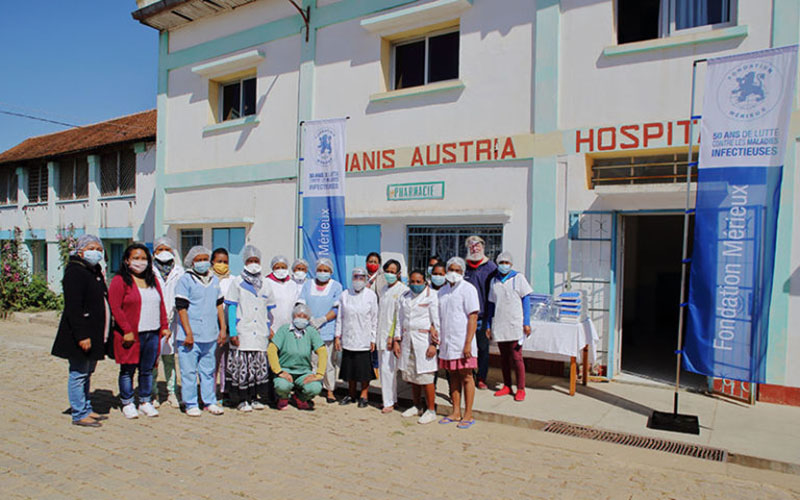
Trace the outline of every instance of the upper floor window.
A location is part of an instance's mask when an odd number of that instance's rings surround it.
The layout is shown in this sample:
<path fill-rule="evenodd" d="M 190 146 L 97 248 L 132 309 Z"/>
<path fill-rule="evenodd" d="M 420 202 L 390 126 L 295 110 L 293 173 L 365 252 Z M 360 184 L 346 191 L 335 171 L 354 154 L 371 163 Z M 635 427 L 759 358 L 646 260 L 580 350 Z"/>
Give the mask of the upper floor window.
<path fill-rule="evenodd" d="M 80 199 L 88 197 L 88 164 L 86 156 L 85 157 L 67 159 L 59 162 L 59 185 L 58 198 L 62 200 Z"/>
<path fill-rule="evenodd" d="M 14 168 L 2 168 L 0 171 L 0 205 L 15 204 L 17 201 L 17 175 Z"/>
<path fill-rule="evenodd" d="M 394 45 L 393 70 L 392 80 L 394 90 L 423 85 L 440 81 L 455 79 L 459 78 L 459 30 L 442 33 L 433 33 L 421 38 L 399 42 Z"/>
<path fill-rule="evenodd" d="M 256 77 L 251 77 L 223 84 L 221 84 L 220 108 L 220 114 L 219 121 L 231 120 L 256 114 Z"/>
<path fill-rule="evenodd" d="M 48 198 L 48 181 L 49 177 L 47 165 L 43 163 L 42 164 L 32 165 L 27 167 L 28 179 L 28 189 L 27 194 L 29 203 L 40 203 L 47 202 Z"/>
<path fill-rule="evenodd" d="M 122 149 L 124 150 L 109 152 L 101 155 L 101 196 L 110 196 L 134 194 L 135 190 L 136 168 L 136 155 L 132 149 Z"/>
<path fill-rule="evenodd" d="M 618 40 L 619 44 L 653 39 L 670 36 L 678 31 L 710 25 L 722 24 L 731 22 L 731 12 L 736 11 L 732 5 L 737 0 L 617 0 Z"/>

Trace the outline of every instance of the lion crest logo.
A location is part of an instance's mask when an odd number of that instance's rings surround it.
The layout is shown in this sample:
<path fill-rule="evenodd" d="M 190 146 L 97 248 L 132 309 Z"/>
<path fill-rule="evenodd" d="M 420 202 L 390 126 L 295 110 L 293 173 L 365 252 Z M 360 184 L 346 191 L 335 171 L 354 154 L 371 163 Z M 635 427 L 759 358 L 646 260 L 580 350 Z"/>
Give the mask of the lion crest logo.
<path fill-rule="evenodd" d="M 729 70 L 725 75 L 717 90 L 718 104 L 722 112 L 730 118 L 739 121 L 750 121 L 759 119 L 774 109 L 777 104 L 781 100 L 783 89 L 782 78 L 778 69 L 768 61 L 761 60 L 743 62 Z"/>

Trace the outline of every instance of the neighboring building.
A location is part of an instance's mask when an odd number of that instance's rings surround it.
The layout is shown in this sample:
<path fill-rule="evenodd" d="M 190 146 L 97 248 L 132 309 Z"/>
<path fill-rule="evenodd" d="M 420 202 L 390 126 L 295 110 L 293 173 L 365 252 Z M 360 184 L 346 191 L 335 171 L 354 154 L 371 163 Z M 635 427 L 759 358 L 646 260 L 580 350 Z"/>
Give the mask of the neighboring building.
<path fill-rule="evenodd" d="M 104 241 L 108 268 L 111 274 L 118 269 L 122 252 L 130 241 L 136 240 L 153 242 L 154 212 L 153 202 L 155 159 L 156 111 L 151 110 L 91 125 L 31 138 L 0 154 L 0 240 L 13 238 L 14 227 L 21 228 L 30 270 L 46 275 L 52 289 L 60 291 L 62 272 L 58 239 L 69 234 L 71 226 L 76 237 L 84 233 L 96 234 Z"/>
<path fill-rule="evenodd" d="M 588 291 L 601 340 L 598 372 L 617 378 L 623 369 L 659 378 L 671 378 L 678 303 L 681 236 L 692 70 L 694 60 L 797 43 L 800 20 L 793 0 L 701 0 L 697 1 L 469 0 L 257 0 L 144 0 L 132 17 L 160 31 L 155 226 L 181 240 L 184 250 L 194 243 L 228 247 L 235 254 L 247 240 L 269 255 L 296 253 L 298 145 L 304 120 L 347 116 L 347 251 L 353 264 L 371 250 L 408 257 L 408 265 L 421 266 L 429 254 L 464 254 L 463 238 L 472 232 L 486 235 L 492 256 L 501 248 L 510 249 L 538 292 L 560 292 L 568 281 Z M 795 147 L 786 158 L 770 335 L 769 376 L 777 385 L 800 385 L 800 332 L 788 328 L 800 320 L 794 272 L 800 265 L 800 227 L 794 221 L 798 206 Z"/>

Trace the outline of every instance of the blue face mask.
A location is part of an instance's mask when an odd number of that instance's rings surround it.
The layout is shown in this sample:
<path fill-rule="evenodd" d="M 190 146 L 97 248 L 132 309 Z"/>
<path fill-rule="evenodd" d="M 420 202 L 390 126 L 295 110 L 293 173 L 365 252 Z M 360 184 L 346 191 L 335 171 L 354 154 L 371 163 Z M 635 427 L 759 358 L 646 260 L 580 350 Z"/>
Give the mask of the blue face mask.
<path fill-rule="evenodd" d="M 206 274 L 211 267 L 211 261 L 199 261 L 193 263 L 193 270 L 199 274 Z"/>
<path fill-rule="evenodd" d="M 424 284 L 410 284 L 409 286 L 412 291 L 414 294 L 418 294 L 422 292 L 426 288 L 426 284 L 422 283 Z"/>
<path fill-rule="evenodd" d="M 398 278 L 396 274 L 387 273 L 386 275 L 385 273 L 385 277 L 387 284 L 392 285 L 397 282 Z"/>
<path fill-rule="evenodd" d="M 83 259 L 87 261 L 91 265 L 97 265 L 103 258 L 103 252 L 96 250 L 85 250 L 83 253 Z"/>
<path fill-rule="evenodd" d="M 512 265 L 508 264 L 499 264 L 498 267 L 499 272 L 504 275 L 508 274 L 511 270 Z"/>
<path fill-rule="evenodd" d="M 444 284 L 446 279 L 445 276 L 435 275 L 434 274 L 431 278 L 432 283 L 436 286 L 441 286 Z"/>
<path fill-rule="evenodd" d="M 309 319 L 301 317 L 295 317 L 293 320 L 293 324 L 295 328 L 299 330 L 303 330 L 307 327 L 309 323 Z"/>
<path fill-rule="evenodd" d="M 316 279 L 321 282 L 325 283 L 329 281 L 331 277 L 331 273 L 330 272 L 326 272 L 322 271 L 324 272 L 317 272 L 316 275 Z"/>

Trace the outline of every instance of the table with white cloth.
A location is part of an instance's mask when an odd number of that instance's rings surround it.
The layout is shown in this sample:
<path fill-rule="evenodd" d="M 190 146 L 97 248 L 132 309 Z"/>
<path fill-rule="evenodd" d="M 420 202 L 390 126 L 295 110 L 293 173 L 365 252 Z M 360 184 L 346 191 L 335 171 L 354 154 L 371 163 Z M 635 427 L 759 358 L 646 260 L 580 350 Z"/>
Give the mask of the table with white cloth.
<path fill-rule="evenodd" d="M 582 384 L 586 386 L 588 379 L 589 366 L 596 361 L 596 350 L 599 339 L 597 332 L 593 323 L 589 318 L 579 323 L 567 323 L 540 321 L 531 321 L 531 335 L 526 338 L 522 347 L 524 357 L 570 362 L 570 396 L 575 394 L 577 378 L 577 357 L 582 356 Z"/>

